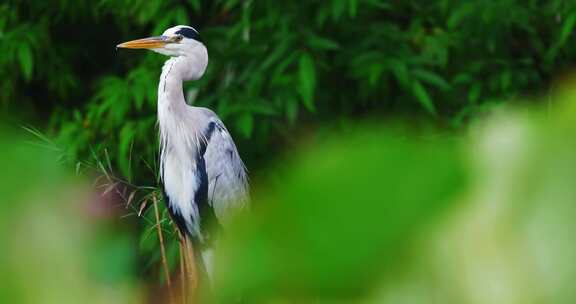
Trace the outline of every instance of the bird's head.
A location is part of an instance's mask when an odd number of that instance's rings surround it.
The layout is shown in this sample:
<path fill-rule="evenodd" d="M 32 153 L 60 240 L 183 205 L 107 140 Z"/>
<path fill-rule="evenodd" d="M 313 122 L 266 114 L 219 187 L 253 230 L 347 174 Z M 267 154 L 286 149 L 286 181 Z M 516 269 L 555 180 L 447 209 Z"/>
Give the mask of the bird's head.
<path fill-rule="evenodd" d="M 181 57 L 182 61 L 188 63 L 188 68 L 185 74 L 187 74 L 186 79 L 196 79 L 202 76 L 206 68 L 208 58 L 207 49 L 200 39 L 199 32 L 192 27 L 184 25 L 178 25 L 165 30 L 161 36 L 157 36 L 134 40 L 118 44 L 116 48 L 141 49 L 148 49 L 161 54 L 172 57 Z"/>
<path fill-rule="evenodd" d="M 198 31 L 192 27 L 183 25 L 179 25 L 167 29 L 161 36 L 157 36 L 134 40 L 122 43 L 117 45 L 118 48 L 139 49 L 148 49 L 164 55 L 175 57 L 180 56 L 187 56 L 194 53 L 195 50 L 201 49 L 205 49 L 205 47 L 201 41 Z"/>

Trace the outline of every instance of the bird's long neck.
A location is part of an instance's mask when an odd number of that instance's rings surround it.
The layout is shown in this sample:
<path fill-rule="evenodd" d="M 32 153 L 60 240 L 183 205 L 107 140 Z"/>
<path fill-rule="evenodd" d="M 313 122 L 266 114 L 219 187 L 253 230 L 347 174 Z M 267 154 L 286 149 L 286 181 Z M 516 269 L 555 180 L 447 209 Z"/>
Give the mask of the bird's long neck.
<path fill-rule="evenodd" d="M 193 130 L 188 130 L 192 132 L 186 132 L 189 128 L 185 127 L 188 125 L 186 117 L 188 111 L 183 92 L 183 88 L 182 65 L 186 63 L 181 61 L 177 56 L 166 61 L 163 67 L 158 88 L 158 116 L 161 162 L 164 164 L 168 149 L 174 151 L 172 152 L 183 154 L 190 145 L 190 135 L 195 136 Z M 163 178 L 162 168 L 160 173 Z"/>
<path fill-rule="evenodd" d="M 163 67 L 158 88 L 158 104 L 159 124 L 163 123 L 164 114 L 168 115 L 178 113 L 187 106 L 183 94 L 183 79 L 180 67 L 182 63 L 180 59 L 175 57 L 166 61 Z"/>
<path fill-rule="evenodd" d="M 183 81 L 188 80 L 195 80 L 201 78 L 205 71 L 208 63 L 208 56 L 206 48 L 202 44 L 198 44 L 189 50 L 187 54 L 180 56 L 171 58 L 166 61 L 163 67 L 158 89 L 158 108 L 159 112 L 165 109 L 177 113 L 182 111 L 186 108 L 186 104 L 183 93 Z M 160 124 L 163 122 L 160 119 Z"/>
<path fill-rule="evenodd" d="M 190 78 L 185 74 L 189 71 L 191 63 L 189 59 L 184 57 L 174 57 L 166 61 L 163 67 L 158 89 L 158 120 L 160 135 L 160 150 L 161 164 L 165 163 L 168 153 L 176 155 L 181 159 L 191 160 L 190 156 L 193 156 L 196 151 L 199 135 L 202 130 L 202 123 L 199 121 L 194 108 L 187 105 L 184 98 L 183 87 L 183 81 Z M 163 178 L 163 173 L 161 170 L 161 175 Z"/>

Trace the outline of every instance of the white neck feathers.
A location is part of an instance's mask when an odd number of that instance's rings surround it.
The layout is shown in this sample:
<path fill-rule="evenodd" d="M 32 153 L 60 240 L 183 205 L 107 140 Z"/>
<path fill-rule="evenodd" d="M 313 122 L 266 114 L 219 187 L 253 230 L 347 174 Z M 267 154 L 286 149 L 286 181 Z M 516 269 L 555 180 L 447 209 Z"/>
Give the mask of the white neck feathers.
<path fill-rule="evenodd" d="M 188 156 L 193 157 L 197 150 L 198 138 L 202 131 L 201 127 L 202 125 L 196 114 L 195 108 L 187 105 L 183 93 L 183 82 L 186 78 L 190 62 L 183 56 L 181 57 L 174 57 L 166 61 L 163 67 L 158 90 L 158 118 L 160 137 L 161 163 L 164 162 L 168 152 L 178 154 L 184 157 Z"/>

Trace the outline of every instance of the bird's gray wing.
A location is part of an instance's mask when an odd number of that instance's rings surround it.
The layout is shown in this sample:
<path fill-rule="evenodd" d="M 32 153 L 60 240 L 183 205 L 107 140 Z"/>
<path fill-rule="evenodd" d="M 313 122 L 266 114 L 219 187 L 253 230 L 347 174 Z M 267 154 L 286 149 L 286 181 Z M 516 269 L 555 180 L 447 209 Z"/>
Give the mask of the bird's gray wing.
<path fill-rule="evenodd" d="M 211 119 L 209 126 L 210 131 L 206 139 L 207 143 L 204 156 L 208 178 L 208 202 L 213 209 L 217 218 L 222 225 L 226 226 L 226 224 L 232 216 L 248 208 L 249 200 L 248 180 L 247 179 L 246 169 L 239 155 L 233 140 L 229 133 L 221 121 L 214 115 Z"/>

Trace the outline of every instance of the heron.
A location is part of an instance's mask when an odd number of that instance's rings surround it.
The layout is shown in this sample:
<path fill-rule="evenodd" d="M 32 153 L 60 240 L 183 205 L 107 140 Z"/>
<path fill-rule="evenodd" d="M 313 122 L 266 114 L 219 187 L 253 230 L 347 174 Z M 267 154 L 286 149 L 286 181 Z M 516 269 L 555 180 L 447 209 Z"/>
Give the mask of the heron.
<path fill-rule="evenodd" d="M 171 217 L 183 236 L 189 238 L 199 255 L 196 262 L 210 279 L 213 272 L 213 253 L 217 231 L 226 227 L 234 216 L 249 207 L 249 191 L 246 168 L 239 154 L 233 139 L 220 118 L 211 109 L 188 105 L 183 95 L 183 82 L 200 79 L 205 73 L 208 63 L 208 51 L 195 28 L 185 25 L 178 25 L 165 30 L 162 35 L 129 41 L 119 44 L 116 48 L 139 49 L 147 49 L 169 57 L 163 65 L 158 87 L 157 114 L 159 128 L 160 158 L 159 172 L 167 208 Z"/>

